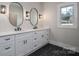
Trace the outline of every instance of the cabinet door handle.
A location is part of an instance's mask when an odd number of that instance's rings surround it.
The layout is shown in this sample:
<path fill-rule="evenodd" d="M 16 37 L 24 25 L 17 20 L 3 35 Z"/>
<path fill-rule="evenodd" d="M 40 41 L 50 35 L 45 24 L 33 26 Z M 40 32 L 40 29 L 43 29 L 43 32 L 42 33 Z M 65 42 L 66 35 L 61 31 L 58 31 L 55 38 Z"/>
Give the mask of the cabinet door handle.
<path fill-rule="evenodd" d="M 23 42 L 25 45 L 25 40 Z"/>
<path fill-rule="evenodd" d="M 10 38 L 6 38 L 8 39 L 4 39 L 8 41 L 9 39 L 10 41 Z"/>
<path fill-rule="evenodd" d="M 24 40 L 23 43 L 26 44 L 27 44 L 27 40 Z"/>
<path fill-rule="evenodd" d="M 27 40 L 25 40 L 26 45 L 27 44 Z"/>
<path fill-rule="evenodd" d="M 5 48 L 5 50 L 7 50 L 11 48 L 12 47 L 9 47 Z"/>

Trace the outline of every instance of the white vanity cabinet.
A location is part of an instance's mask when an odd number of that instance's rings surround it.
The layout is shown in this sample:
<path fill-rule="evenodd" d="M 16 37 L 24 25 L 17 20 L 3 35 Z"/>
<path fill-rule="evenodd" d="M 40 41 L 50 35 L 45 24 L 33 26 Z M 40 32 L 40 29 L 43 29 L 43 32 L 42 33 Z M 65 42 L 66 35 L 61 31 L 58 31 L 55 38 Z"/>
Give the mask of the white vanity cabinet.
<path fill-rule="evenodd" d="M 27 32 L 29 33 L 24 33 L 16 35 L 15 39 L 16 37 L 15 41 L 16 39 L 15 43 L 16 41 L 16 55 L 21 55 L 19 56 L 24 55 L 28 55 L 28 54 L 33 52 L 33 51 L 38 49 L 44 45 L 48 43 L 48 32 L 49 34 L 48 30 L 36 30 L 38 31 Z"/>
<path fill-rule="evenodd" d="M 14 36 L 2 36 L 4 37 L 0 37 L 0 56 L 14 56 L 15 55 L 15 51 L 14 40 Z"/>
<path fill-rule="evenodd" d="M 48 43 L 49 35 L 49 30 L 48 29 L 44 29 L 42 30 L 29 31 L 27 32 L 17 33 L 9 35 L 4 36 L 0 36 L 0 56 L 17 56 L 28 55 L 33 52 L 35 51 L 43 46 Z"/>

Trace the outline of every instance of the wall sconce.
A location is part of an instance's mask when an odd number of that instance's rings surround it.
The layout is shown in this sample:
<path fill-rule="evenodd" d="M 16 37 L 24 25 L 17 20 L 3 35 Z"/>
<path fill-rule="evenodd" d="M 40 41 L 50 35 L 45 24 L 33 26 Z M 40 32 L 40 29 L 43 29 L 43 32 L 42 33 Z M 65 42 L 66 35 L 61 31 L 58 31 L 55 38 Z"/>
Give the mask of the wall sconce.
<path fill-rule="evenodd" d="M 42 14 L 39 14 L 39 19 L 43 18 L 42 17 Z"/>
<path fill-rule="evenodd" d="M 26 13 L 26 17 L 29 17 L 30 14 L 27 10 Z"/>
<path fill-rule="evenodd" d="M 30 17 L 30 12 L 28 11 L 26 11 L 26 21 L 29 21 Z"/>
<path fill-rule="evenodd" d="M 6 12 L 6 6 L 4 5 L 0 5 L 0 12 L 1 14 L 5 14 Z"/>

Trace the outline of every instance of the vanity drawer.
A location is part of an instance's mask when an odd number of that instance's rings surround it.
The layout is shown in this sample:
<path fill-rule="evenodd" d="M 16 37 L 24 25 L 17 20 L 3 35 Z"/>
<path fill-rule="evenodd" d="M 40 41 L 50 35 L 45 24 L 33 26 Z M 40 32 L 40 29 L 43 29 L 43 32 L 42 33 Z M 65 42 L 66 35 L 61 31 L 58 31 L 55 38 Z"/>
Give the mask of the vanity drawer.
<path fill-rule="evenodd" d="M 36 31 L 33 33 L 37 36 L 45 35 L 49 35 L 49 34 L 48 30 L 39 30 L 41 31 Z"/>
<path fill-rule="evenodd" d="M 33 44 L 34 42 L 38 42 L 39 40 L 39 36 L 38 38 L 36 37 L 32 38 L 32 40 Z"/>
<path fill-rule="evenodd" d="M 33 44 L 32 42 L 31 50 L 34 50 L 38 48 L 39 43 L 38 42 L 34 42 Z"/>
<path fill-rule="evenodd" d="M 3 43 L 8 43 L 14 41 L 14 36 L 3 36 L 5 37 L 0 37 L 0 44 Z"/>
<path fill-rule="evenodd" d="M 5 45 L 0 45 L 0 56 L 8 56 L 15 55 L 15 53 L 14 44 L 6 44 L 8 45 L 3 44 Z"/>
<path fill-rule="evenodd" d="M 35 31 L 35 37 L 33 38 L 33 42 L 42 41 L 50 39 L 49 38 L 49 34 L 48 30 L 44 30 L 40 31 Z"/>
<path fill-rule="evenodd" d="M 38 42 L 33 42 L 31 48 L 32 50 L 37 49 L 42 46 L 42 42 L 40 41 L 36 41 Z"/>
<path fill-rule="evenodd" d="M 23 33 L 16 35 L 16 38 L 20 38 L 27 37 L 34 37 L 33 34 L 34 36 L 34 32 L 30 32 L 26 33 Z"/>
<path fill-rule="evenodd" d="M 0 56 L 15 56 L 14 51 L 12 50 L 7 52 L 1 53 L 0 52 Z"/>

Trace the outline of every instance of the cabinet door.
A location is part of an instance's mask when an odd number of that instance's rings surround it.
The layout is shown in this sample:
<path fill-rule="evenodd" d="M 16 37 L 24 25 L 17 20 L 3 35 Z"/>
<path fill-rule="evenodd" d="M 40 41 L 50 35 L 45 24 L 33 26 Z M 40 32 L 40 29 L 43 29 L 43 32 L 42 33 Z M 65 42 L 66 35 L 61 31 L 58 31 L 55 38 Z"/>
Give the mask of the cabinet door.
<path fill-rule="evenodd" d="M 31 45 L 32 41 L 32 38 L 34 37 L 27 37 L 27 33 L 26 36 L 18 37 L 20 38 L 16 37 L 16 55 L 21 55 L 19 56 L 27 54 L 28 53 L 33 49 L 31 49 L 32 43 Z"/>

